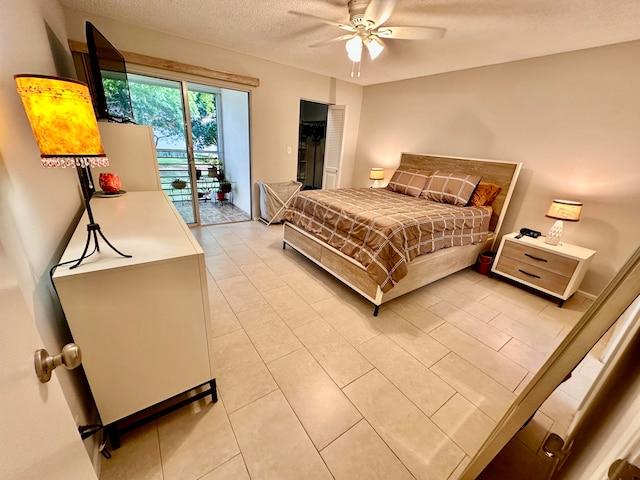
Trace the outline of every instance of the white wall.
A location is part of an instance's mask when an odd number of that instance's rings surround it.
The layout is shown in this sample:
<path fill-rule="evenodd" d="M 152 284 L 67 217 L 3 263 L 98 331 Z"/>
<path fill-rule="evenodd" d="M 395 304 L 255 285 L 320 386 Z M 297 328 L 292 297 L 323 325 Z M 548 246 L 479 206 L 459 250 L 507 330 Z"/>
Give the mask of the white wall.
<path fill-rule="evenodd" d="M 517 230 L 524 226 L 546 232 L 555 221 L 544 216 L 552 198 L 563 198 L 584 201 L 582 219 L 577 223 L 565 223 L 563 240 L 598 251 L 581 289 L 597 295 L 636 248 L 640 238 L 640 91 L 640 41 L 380 85 L 365 87 L 353 185 L 368 186 L 368 169 L 373 166 L 387 167 L 387 179 L 399 162 L 399 152 L 428 153 L 523 162 L 523 169 L 502 233 Z"/>
<path fill-rule="evenodd" d="M 343 185 L 348 186 L 353 170 L 362 96 L 362 87 L 323 76 L 185 39 L 138 27 L 71 9 L 64 8 L 64 12 L 69 39 L 85 42 L 85 22 L 89 19 L 118 49 L 163 58 L 214 69 L 259 78 L 260 86 L 251 89 L 251 137 L 252 181 L 278 182 L 296 179 L 299 111 L 299 101 L 303 99 L 326 103 L 342 104 L 347 106 L 347 119 L 345 136 Z M 254 187 L 253 204 L 254 216 L 259 216 L 258 191 Z M 292 154 L 287 154 L 287 146 L 291 146 Z M 228 86 L 221 82 L 219 86 Z"/>
<path fill-rule="evenodd" d="M 246 212 L 251 213 L 251 189 L 244 187 L 251 185 L 250 170 L 250 154 L 249 143 L 250 139 L 249 122 L 249 93 L 227 89 L 221 89 L 221 109 L 223 146 L 224 150 L 224 171 L 226 179 L 235 183 L 235 190 L 233 194 L 233 201 L 236 206 Z"/>
<path fill-rule="evenodd" d="M 33 321 L 45 345 L 34 345 L 34 349 L 44 347 L 50 352 L 60 352 L 63 345 L 72 340 L 49 278 L 49 268 L 57 262 L 81 211 L 81 197 L 75 169 L 44 169 L 41 165 L 38 148 L 16 91 L 13 75 L 23 73 L 68 76 L 75 76 L 70 54 L 66 46 L 66 33 L 62 9 L 57 2 L 48 0 L 3 0 L 0 5 L 0 242 L 14 270 L 31 319 L 13 318 L 0 310 L 1 322 Z M 74 418 L 78 424 L 93 423 L 93 409 L 89 391 L 81 369 L 70 371 L 58 369 L 56 373 Z M 92 440 L 84 444 L 91 450 Z M 32 355 L 34 351 L 23 354 Z"/>

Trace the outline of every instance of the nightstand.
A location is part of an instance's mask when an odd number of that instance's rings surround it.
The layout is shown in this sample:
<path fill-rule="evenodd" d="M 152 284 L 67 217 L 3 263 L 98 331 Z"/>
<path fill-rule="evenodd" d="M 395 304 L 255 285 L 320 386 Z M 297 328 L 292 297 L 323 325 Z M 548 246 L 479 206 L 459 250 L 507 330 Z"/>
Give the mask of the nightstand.
<path fill-rule="evenodd" d="M 504 235 L 502 239 L 492 268 L 492 272 L 555 297 L 559 299 L 558 307 L 562 306 L 565 300 L 575 293 L 579 287 L 586 273 L 595 251 L 563 242 L 555 246 L 546 244 L 543 237 L 533 238 L 526 236 L 517 239 L 518 232 Z"/>

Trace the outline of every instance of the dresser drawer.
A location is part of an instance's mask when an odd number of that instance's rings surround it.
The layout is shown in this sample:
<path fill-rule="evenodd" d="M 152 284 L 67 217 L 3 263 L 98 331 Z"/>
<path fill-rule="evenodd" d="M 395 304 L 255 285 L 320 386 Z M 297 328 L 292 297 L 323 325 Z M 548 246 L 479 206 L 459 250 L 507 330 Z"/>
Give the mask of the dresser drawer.
<path fill-rule="evenodd" d="M 524 244 L 511 241 L 505 241 L 502 253 L 502 257 L 508 257 L 518 262 L 562 276 L 569 278 L 572 276 L 579 262 L 574 259 L 559 255 Z"/>
<path fill-rule="evenodd" d="M 563 295 L 570 280 L 570 276 L 564 276 L 542 268 L 515 259 L 507 256 L 501 255 L 495 267 L 496 272 L 506 274 L 530 284 L 532 284 L 559 295 Z"/>

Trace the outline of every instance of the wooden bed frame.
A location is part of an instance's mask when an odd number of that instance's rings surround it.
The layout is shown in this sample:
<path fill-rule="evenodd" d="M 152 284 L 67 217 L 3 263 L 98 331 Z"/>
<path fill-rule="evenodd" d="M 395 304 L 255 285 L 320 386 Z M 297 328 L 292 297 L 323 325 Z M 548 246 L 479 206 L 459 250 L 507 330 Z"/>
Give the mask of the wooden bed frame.
<path fill-rule="evenodd" d="M 482 243 L 442 249 L 416 258 L 408 264 L 408 274 L 390 290 L 384 294 L 362 265 L 305 231 L 288 222 L 284 223 L 283 249 L 288 245 L 314 262 L 370 301 L 374 304 L 374 317 L 378 314 L 379 306 L 385 302 L 433 282 L 476 263 L 477 257 L 480 253 L 492 249 L 506 213 L 521 167 L 521 163 L 454 157 L 402 153 L 400 163 L 401 167 L 414 168 L 432 172 L 436 170 L 459 173 L 477 174 L 482 176 L 482 181 L 493 183 L 501 186 L 502 190 L 492 205 L 493 209 L 488 240 Z"/>

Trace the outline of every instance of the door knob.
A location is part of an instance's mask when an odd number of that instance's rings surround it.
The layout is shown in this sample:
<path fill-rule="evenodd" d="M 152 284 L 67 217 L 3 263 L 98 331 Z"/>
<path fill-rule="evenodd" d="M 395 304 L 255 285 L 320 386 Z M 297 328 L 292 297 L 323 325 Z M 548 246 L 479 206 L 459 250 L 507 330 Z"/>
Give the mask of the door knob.
<path fill-rule="evenodd" d="M 46 383 L 50 380 L 52 371 L 56 368 L 61 365 L 70 370 L 76 368 L 81 364 L 82 358 L 80 347 L 74 343 L 70 343 L 64 346 L 60 354 L 53 356 L 48 353 L 46 349 L 39 349 L 35 351 L 34 360 L 35 368 L 38 378 L 41 383 Z"/>
<path fill-rule="evenodd" d="M 626 461 L 626 460 L 619 459 L 612 463 L 608 471 L 608 478 L 611 480 L 636 480 L 640 478 L 640 468 Z"/>

